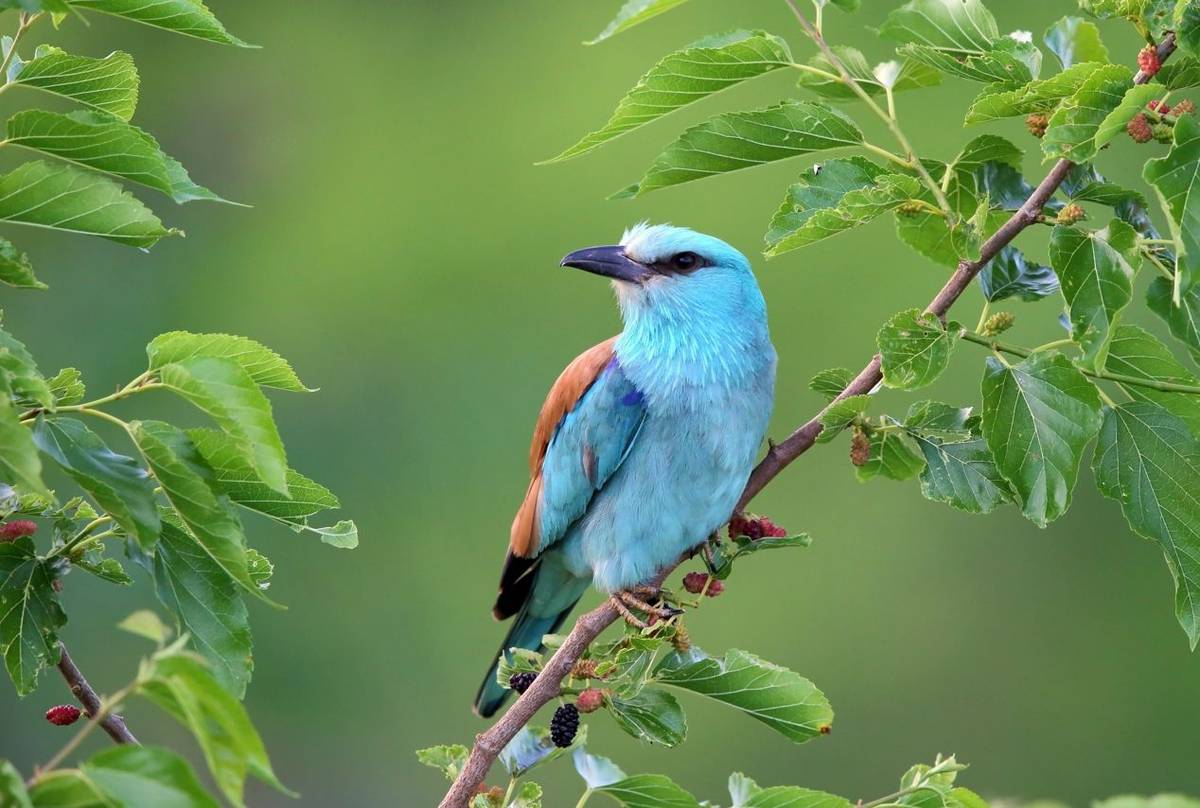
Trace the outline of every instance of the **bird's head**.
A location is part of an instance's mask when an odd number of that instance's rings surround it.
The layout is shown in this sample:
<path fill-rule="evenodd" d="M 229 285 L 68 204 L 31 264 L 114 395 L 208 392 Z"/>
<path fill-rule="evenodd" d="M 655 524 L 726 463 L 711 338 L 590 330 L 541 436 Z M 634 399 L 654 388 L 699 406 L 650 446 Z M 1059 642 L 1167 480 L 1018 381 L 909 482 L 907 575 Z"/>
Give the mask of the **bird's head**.
<path fill-rule="evenodd" d="M 611 278 L 626 319 L 658 309 L 688 316 L 727 316 L 732 309 L 753 316 L 762 305 L 761 296 L 748 261 L 744 255 L 722 240 L 682 227 L 641 223 L 625 231 L 619 244 L 588 248 L 570 253 L 562 259 L 561 264 Z"/>

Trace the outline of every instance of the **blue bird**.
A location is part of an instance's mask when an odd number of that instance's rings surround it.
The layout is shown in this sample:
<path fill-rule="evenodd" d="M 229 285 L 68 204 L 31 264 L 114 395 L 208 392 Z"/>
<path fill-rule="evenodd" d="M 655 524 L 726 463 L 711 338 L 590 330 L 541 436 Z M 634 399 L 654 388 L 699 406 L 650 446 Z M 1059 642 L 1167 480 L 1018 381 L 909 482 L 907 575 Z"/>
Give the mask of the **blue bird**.
<path fill-rule="evenodd" d="M 590 585 L 609 595 L 626 620 L 637 621 L 629 606 L 652 615 L 662 611 L 646 602 L 653 594 L 646 585 L 663 568 L 702 543 L 729 519 L 750 473 L 767 428 L 773 403 L 776 356 L 768 331 L 765 303 L 747 259 L 724 241 L 684 228 L 642 223 L 626 231 L 619 245 L 589 248 L 568 254 L 560 264 L 611 278 L 624 324 L 623 332 L 585 351 L 567 366 L 552 387 L 537 419 L 529 457 L 531 481 L 514 521 L 493 614 L 501 620 L 516 616 L 501 648 L 540 649 L 544 635 L 555 631 Z M 474 701 L 477 714 L 492 716 L 510 692 L 496 682 L 497 661 L 488 673 Z"/>

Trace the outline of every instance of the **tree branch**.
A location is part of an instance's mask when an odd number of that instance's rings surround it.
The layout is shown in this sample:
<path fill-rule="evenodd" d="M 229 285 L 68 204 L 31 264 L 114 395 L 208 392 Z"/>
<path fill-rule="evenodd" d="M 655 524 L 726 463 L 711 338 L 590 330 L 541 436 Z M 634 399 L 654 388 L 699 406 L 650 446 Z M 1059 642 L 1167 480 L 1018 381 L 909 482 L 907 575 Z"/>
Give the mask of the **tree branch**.
<path fill-rule="evenodd" d="M 58 667 L 71 691 L 76 698 L 83 706 L 85 714 L 90 718 L 94 718 L 102 709 L 102 700 L 72 660 L 64 643 L 60 643 L 60 659 Z M 137 740 L 128 728 L 120 715 L 111 712 L 99 722 L 99 726 L 118 744 L 139 744 Z"/>
<path fill-rule="evenodd" d="M 490 729 L 478 735 L 466 763 L 438 808 L 466 808 L 502 749 L 541 707 L 557 697 L 563 680 L 587 648 L 619 616 L 610 602 L 606 602 L 580 617 L 566 639 L 526 691 Z M 943 317 L 989 261 L 1027 227 L 1034 223 L 1073 165 L 1069 160 L 1059 160 L 1021 207 L 982 245 L 979 259 L 960 262 L 952 276 L 926 307 L 925 311 Z M 738 512 L 785 468 L 811 447 L 822 430 L 821 411 L 781 442 L 773 445 L 753 471 L 737 506 Z M 833 401 L 871 392 L 882 382 L 880 357 L 877 353 Z M 1165 61 L 1175 49 L 1175 34 L 1168 32 L 1158 46 L 1159 62 Z M 655 580 L 658 585 L 682 562 L 682 558 L 659 573 Z M 1146 83 L 1151 77 L 1140 70 L 1133 80 L 1136 85 Z"/>

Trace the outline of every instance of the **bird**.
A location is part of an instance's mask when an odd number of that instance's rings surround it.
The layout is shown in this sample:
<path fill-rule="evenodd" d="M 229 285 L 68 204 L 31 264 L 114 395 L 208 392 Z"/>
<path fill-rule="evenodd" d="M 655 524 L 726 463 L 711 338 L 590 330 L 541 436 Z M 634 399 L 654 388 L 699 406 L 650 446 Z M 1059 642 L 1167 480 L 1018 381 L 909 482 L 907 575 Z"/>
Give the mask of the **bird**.
<path fill-rule="evenodd" d="M 566 255 L 559 264 L 611 279 L 624 330 L 578 355 L 555 381 L 537 417 L 529 455 L 530 481 L 512 525 L 493 615 L 498 621 L 516 617 L 477 695 L 473 709 L 482 717 L 494 715 L 511 691 L 496 680 L 497 667 L 511 648 L 541 650 L 543 635 L 555 632 L 591 585 L 610 598 L 625 620 L 645 626 L 631 609 L 664 617 L 675 610 L 651 604 L 657 589 L 649 584 L 660 570 L 706 542 L 732 515 L 765 437 L 774 401 L 776 353 L 769 335 L 766 304 L 747 257 L 723 240 L 682 227 L 642 223 L 626 229 L 618 245 L 585 248 Z"/>

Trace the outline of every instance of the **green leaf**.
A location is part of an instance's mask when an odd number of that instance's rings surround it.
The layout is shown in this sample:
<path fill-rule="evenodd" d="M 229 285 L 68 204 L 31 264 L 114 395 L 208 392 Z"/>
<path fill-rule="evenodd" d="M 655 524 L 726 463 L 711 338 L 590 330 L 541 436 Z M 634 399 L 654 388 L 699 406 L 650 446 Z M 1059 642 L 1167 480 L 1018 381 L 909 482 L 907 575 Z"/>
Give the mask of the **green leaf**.
<path fill-rule="evenodd" d="M 86 387 L 82 380 L 80 371 L 75 368 L 63 368 L 52 378 L 47 381 L 56 406 L 67 406 L 82 402 L 86 394 Z"/>
<path fill-rule="evenodd" d="M 685 0 L 628 0 L 622 6 L 613 20 L 594 39 L 584 42 L 585 45 L 594 45 L 682 4 Z"/>
<path fill-rule="evenodd" d="M 903 430 L 881 432 L 876 430 L 870 433 L 869 453 L 867 462 L 858 468 L 856 474 L 860 481 L 866 481 L 880 475 L 895 480 L 907 480 L 920 474 L 925 466 L 925 460 L 920 447 L 913 437 Z M 897 422 L 888 418 L 889 426 L 898 426 Z"/>
<path fill-rule="evenodd" d="M 463 768 L 470 751 L 467 747 L 460 745 L 440 745 L 419 750 L 416 753 L 419 762 L 424 765 L 441 770 L 448 781 L 454 781 Z"/>
<path fill-rule="evenodd" d="M 1125 92 L 1119 105 L 1103 119 L 1095 135 L 1094 144 L 1097 151 L 1118 135 L 1126 133 L 1127 124 L 1133 117 L 1141 112 L 1151 100 L 1161 97 L 1166 91 L 1165 87 L 1158 83 L 1149 83 L 1129 87 Z"/>
<path fill-rule="evenodd" d="M 188 763 L 174 753 L 166 749 L 133 744 L 107 749 L 94 756 L 80 768 L 102 791 L 124 805 L 152 805 L 161 808 L 217 808 L 218 803 L 206 793 Z"/>
<path fill-rule="evenodd" d="M 318 527 L 306 526 L 306 528 L 318 534 L 325 543 L 338 548 L 351 549 L 357 547 L 359 543 L 357 525 L 351 520 L 340 520 L 336 524 L 326 527 Z"/>
<path fill-rule="evenodd" d="M 39 370 L 36 362 L 23 343 L 4 330 L 0 328 L 0 393 L 8 393 L 16 403 L 29 406 L 52 407 L 54 403 L 54 398 L 49 386 Z"/>
<path fill-rule="evenodd" d="M 24 779 L 9 760 L 0 760 L 0 805 L 4 808 L 33 808 L 24 784 Z"/>
<path fill-rule="evenodd" d="M 766 238 L 768 245 L 765 255 L 771 257 L 816 242 L 861 225 L 921 194 L 921 184 L 911 176 L 887 173 L 860 157 L 831 161 L 815 172 L 802 176 L 801 181 L 791 186 L 783 203 L 773 218 Z"/>
<path fill-rule="evenodd" d="M 146 132 L 112 115 L 88 110 L 62 114 L 39 110 L 26 110 L 9 117 L 7 124 L 7 143 L 36 151 L 159 190 L 181 203 L 196 199 L 222 200 L 210 191 L 194 184 L 180 164 L 162 152 L 156 140 Z"/>
<path fill-rule="evenodd" d="M 19 696 L 27 695 L 35 689 L 39 672 L 48 665 L 57 664 L 60 655 L 57 633 L 67 621 L 52 585 L 55 573 L 38 558 L 32 539 L 25 537 L 0 544 L 0 647 L 6 667 Z"/>
<path fill-rule="evenodd" d="M 675 747 L 684 740 L 687 730 L 685 714 L 677 701 L 670 693 L 654 688 L 648 688 L 629 698 L 612 697 L 607 700 L 606 706 L 622 730 L 638 739 L 668 747 Z"/>
<path fill-rule="evenodd" d="M 969 124 L 1007 117 L 1027 115 L 1033 113 L 1045 113 L 1053 109 L 1059 102 L 1075 93 L 1085 80 L 1107 66 L 1096 62 L 1080 63 L 1044 80 L 1034 80 L 1019 88 L 1009 89 L 1002 84 L 987 88 L 975 98 L 965 117 L 965 123 Z"/>
<path fill-rule="evenodd" d="M 248 47 L 254 47 L 229 33 L 201 0 L 127 0 L 70 0 L 71 7 L 88 9 L 128 19 L 151 26 L 214 43 Z"/>
<path fill-rule="evenodd" d="M 156 656 L 147 680 L 139 688 L 138 692 L 159 706 L 189 730 L 199 743 L 213 777 L 222 793 L 233 805 L 244 808 L 242 796 L 247 775 L 251 775 L 284 793 L 290 793 L 275 776 L 261 739 L 241 703 L 218 683 L 200 661 L 189 655 L 176 653 Z"/>
<path fill-rule="evenodd" d="M 889 62 L 872 67 L 860 50 L 847 46 L 833 45 L 832 49 L 843 67 L 859 87 L 870 95 L 883 95 L 889 84 L 894 93 L 940 84 L 940 73 L 919 61 L 906 59 L 903 63 Z M 818 54 L 809 60 L 808 64 L 817 69 L 840 77 L 836 79 L 809 72 L 801 72 L 798 85 L 826 98 L 839 99 L 855 99 L 859 97 L 852 88 L 841 81 L 839 71 L 824 54 Z"/>
<path fill-rule="evenodd" d="M 132 458 L 113 452 L 102 439 L 81 422 L 71 418 L 46 418 L 39 415 L 33 430 L 33 440 L 40 450 L 54 461 L 114 519 L 116 523 L 145 548 L 151 548 L 158 537 L 160 522 L 154 492 L 155 485 L 148 472 Z"/>
<path fill-rule="evenodd" d="M 1138 237 L 1132 226 L 1115 218 L 1103 231 L 1088 231 L 1069 226 L 1057 225 L 1052 231 L 1049 249 L 1050 262 L 1061 281 L 1063 294 L 1068 306 L 1073 340 L 1081 347 L 1084 359 L 1093 370 L 1103 368 L 1109 340 L 1123 310 L 1132 299 L 1132 284 L 1136 267 L 1140 262 L 1137 257 Z"/>
<path fill-rule="evenodd" d="M 740 808 L 851 808 L 852 804 L 846 799 L 820 791 L 792 786 L 776 786 L 759 790 L 744 802 L 740 803 Z"/>
<path fill-rule="evenodd" d="M 287 495 L 287 464 L 282 442 L 273 418 L 271 405 L 249 374 L 238 362 L 225 358 L 197 356 L 163 365 L 156 370 L 164 386 L 188 400 L 212 417 L 223 430 L 239 442 L 244 456 L 252 465 L 265 483 L 278 492 Z"/>
<path fill-rule="evenodd" d="M 625 808 L 700 808 L 700 804 L 695 797 L 663 775 L 644 774 L 631 776 L 613 783 L 593 789 L 597 793 L 607 794 Z"/>
<path fill-rule="evenodd" d="M 246 565 L 244 537 L 241 526 L 219 501 L 201 472 L 203 462 L 184 433 L 169 424 L 154 421 L 136 422 L 129 424 L 130 434 L 162 487 L 165 494 L 195 539 L 196 550 L 203 550 L 214 566 L 251 593 L 261 594 L 249 576 Z M 160 541 L 165 539 L 166 521 Z"/>
<path fill-rule="evenodd" d="M 262 386 L 297 392 L 314 392 L 303 384 L 287 360 L 271 349 L 249 338 L 221 333 L 194 333 L 183 331 L 173 331 L 159 335 L 148 344 L 149 369 L 156 370 L 170 364 L 194 358 L 221 358 L 231 360 L 241 366 L 255 383 Z"/>
<path fill-rule="evenodd" d="M 551 163 L 582 155 L 619 136 L 655 120 L 675 110 L 747 80 L 790 65 L 792 57 L 785 40 L 764 31 L 740 31 L 702 41 L 665 57 L 646 73 L 621 100 L 607 123 L 546 162 Z"/>
<path fill-rule="evenodd" d="M 82 555 L 72 558 L 72 565 L 84 570 L 97 577 L 108 582 L 125 586 L 133 585 L 133 580 L 125 571 L 121 564 L 116 559 L 105 556 L 105 545 L 89 545 L 85 550 Z"/>
<path fill-rule="evenodd" d="M 605 786 L 626 778 L 626 774 L 615 764 L 607 758 L 600 756 L 589 754 L 583 746 L 577 746 L 572 756 L 572 761 L 575 769 L 583 779 L 589 788 Z"/>
<path fill-rule="evenodd" d="M 1200 640 L 1200 473 L 1200 443 L 1184 422 L 1152 403 L 1132 402 L 1107 410 L 1095 455 L 1094 471 L 1100 493 L 1120 502 L 1126 519 L 1137 534 L 1159 543 L 1176 584 L 1176 615 L 1188 636 L 1193 651 Z"/>
<path fill-rule="evenodd" d="M 1037 300 L 1059 291 L 1059 279 L 1052 268 L 1031 261 L 1017 248 L 1007 244 L 987 265 L 979 275 L 980 284 L 985 297 L 990 303 L 1014 297 L 1027 301 Z"/>
<path fill-rule="evenodd" d="M 19 414 L 13 407 L 8 397 L 0 393 L 0 482 L 9 483 L 39 493 L 50 494 L 41 478 L 41 462 L 29 429 L 19 422 Z"/>
<path fill-rule="evenodd" d="M 1130 325 L 1121 325 L 1114 331 L 1105 367 L 1110 372 L 1141 379 L 1200 387 L 1200 379 L 1178 362 L 1165 345 L 1144 329 Z M 1122 389 L 1135 401 L 1148 401 L 1158 405 L 1185 422 L 1195 435 L 1200 436 L 1200 396 L 1176 392 L 1166 392 L 1135 384 L 1122 384 Z"/>
<path fill-rule="evenodd" d="M 80 770 L 65 769 L 48 772 L 30 789 L 30 795 L 36 808 L 121 808 L 110 795 L 105 793 Z"/>
<path fill-rule="evenodd" d="M 499 754 L 499 760 L 511 777 L 519 777 L 537 766 L 556 760 L 573 747 L 583 746 L 586 742 L 586 724 L 580 727 L 571 746 L 563 748 L 555 745 L 547 728 L 525 725 Z"/>
<path fill-rule="evenodd" d="M 61 96 L 125 120 L 132 118 L 138 100 L 139 78 L 133 59 L 128 53 L 117 51 L 102 59 L 71 55 L 55 47 L 44 45 L 39 47 L 34 59 L 22 65 L 10 83 L 30 87 Z"/>
<path fill-rule="evenodd" d="M 855 373 L 846 368 L 839 367 L 823 370 L 813 376 L 808 385 L 810 389 L 824 396 L 828 399 L 832 399 L 839 395 L 850 383 L 855 378 Z"/>
<path fill-rule="evenodd" d="M 6 239 L 0 238 L 0 282 L 16 288 L 43 289 L 49 288 L 35 277 L 29 257 Z"/>
<path fill-rule="evenodd" d="M 823 429 L 816 439 L 818 443 L 827 443 L 836 438 L 838 434 L 856 420 L 862 417 L 870 403 L 870 395 L 853 395 L 832 403 L 820 416 Z"/>
<path fill-rule="evenodd" d="M 1161 66 L 1159 73 L 1155 75 L 1155 80 L 1170 90 L 1186 89 L 1200 85 L 1200 59 L 1187 54 L 1177 53 L 1169 62 Z M 1200 25 L 1200 7 L 1197 7 L 1197 21 Z M 1181 32 L 1177 31 L 1177 42 L 1182 42 Z"/>
<path fill-rule="evenodd" d="M 1038 352 L 1016 365 L 1004 365 L 994 358 L 988 358 L 983 380 L 982 432 L 1001 473 L 1011 484 L 1025 515 L 1042 527 L 1062 515 L 1068 508 L 1085 446 L 1094 437 L 1100 426 L 1100 402 L 1096 388 L 1062 355 L 1051 352 Z"/>
<path fill-rule="evenodd" d="M 0 176 L 0 220 L 73 233 L 98 236 L 135 247 L 149 248 L 166 236 L 177 235 L 179 231 L 166 229 L 150 210 L 113 180 L 63 164 L 57 165 L 42 161 L 32 161 Z"/>
<path fill-rule="evenodd" d="M 239 583 L 190 536 L 176 525 L 165 521 L 161 538 L 154 554 L 152 569 L 157 597 L 176 617 L 179 633 L 188 633 L 191 644 L 209 663 L 212 674 L 228 690 L 239 698 L 243 698 L 253 670 L 252 641 L 247 609 L 240 596 Z M 257 590 L 258 585 L 247 567 L 247 578 Z"/>
<path fill-rule="evenodd" d="M 926 464 L 920 476 L 922 494 L 931 501 L 943 502 L 957 509 L 971 513 L 986 514 L 1014 500 L 1010 487 L 997 468 L 993 457 L 984 440 L 980 438 L 964 441 L 949 441 L 915 431 L 913 437 L 925 458 Z"/>
<path fill-rule="evenodd" d="M 988 52 L 1000 35 L 994 18 L 980 0 L 958 0 L 952 3 L 941 0 L 911 0 L 906 4 L 890 13 L 879 30 L 879 35 L 901 42 L 915 42 L 948 52 L 969 56 Z"/>
<path fill-rule="evenodd" d="M 905 44 L 896 50 L 898 54 L 933 69 L 969 80 L 992 84 L 988 91 L 1017 88 L 1032 80 L 1040 66 L 1041 54 L 1031 43 L 1018 41 L 1006 37 L 993 42 L 987 50 L 976 53 L 967 53 L 916 43 Z"/>
<path fill-rule="evenodd" d="M 628 196 L 639 196 L 653 190 L 822 150 L 861 144 L 863 137 L 856 125 L 846 115 L 816 102 L 789 101 L 754 111 L 721 114 L 687 130 L 661 153 L 636 187 L 628 189 Z"/>
<path fill-rule="evenodd" d="M 1064 69 L 1069 68 L 1077 62 L 1088 62 L 1109 63 L 1109 54 L 1102 41 L 1098 27 L 1092 22 L 1073 16 L 1064 16 L 1046 30 L 1042 39 L 1059 60 Z"/>
<path fill-rule="evenodd" d="M 144 609 L 133 612 L 120 622 L 117 627 L 125 631 L 150 640 L 161 646 L 165 644 L 172 633 L 170 628 L 165 625 L 155 612 Z"/>
<path fill-rule="evenodd" d="M 877 335 L 877 343 L 881 355 L 883 380 L 887 386 L 900 389 L 914 390 L 932 383 L 942 374 L 948 365 L 959 327 L 955 324 L 943 325 L 936 315 L 915 308 L 896 313 L 882 328 Z"/>
<path fill-rule="evenodd" d="M 1132 19 L 1139 19 L 1149 0 L 1079 0 L 1079 5 L 1082 10 L 1095 17 L 1102 19 L 1117 17 L 1124 17 Z"/>
<path fill-rule="evenodd" d="M 1107 132 L 1110 139 L 1115 130 L 1109 119 L 1127 115 L 1115 125 L 1119 130 L 1137 110 L 1122 103 L 1132 78 L 1132 70 L 1124 65 L 1107 64 L 1095 69 L 1079 86 L 1071 96 L 1065 99 L 1049 119 L 1049 125 L 1042 139 L 1042 150 L 1047 159 L 1069 159 L 1077 163 L 1092 159 L 1102 145 L 1097 135 L 1102 131 Z"/>
<path fill-rule="evenodd" d="M 653 677 L 659 682 L 709 697 L 740 710 L 771 727 L 794 742 L 803 742 L 819 735 L 822 727 L 828 727 L 832 721 L 833 712 L 826 698 L 810 681 L 787 669 L 740 650 L 729 650 L 723 659 L 706 658 L 677 667 L 660 664 Z"/>
<path fill-rule="evenodd" d="M 1170 280 L 1157 276 L 1150 284 L 1147 290 L 1147 307 L 1166 322 L 1172 335 L 1189 348 L 1195 361 L 1200 362 L 1200 286 L 1194 286 L 1182 294 L 1181 305 L 1175 306 L 1172 300 L 1173 286 Z"/>
<path fill-rule="evenodd" d="M 1177 43 L 1183 48 L 1193 54 L 1200 55 L 1200 6 L 1192 0 L 1178 0 L 1174 10 L 1173 19 Z"/>
<path fill-rule="evenodd" d="M 1175 125 L 1174 142 L 1167 156 L 1147 161 L 1143 171 L 1143 178 L 1155 188 L 1167 217 L 1177 250 L 1177 264 L 1181 291 L 1190 288 L 1200 277 L 1200 167 L 1200 124 L 1195 121 L 1193 116 L 1182 116 Z"/>

